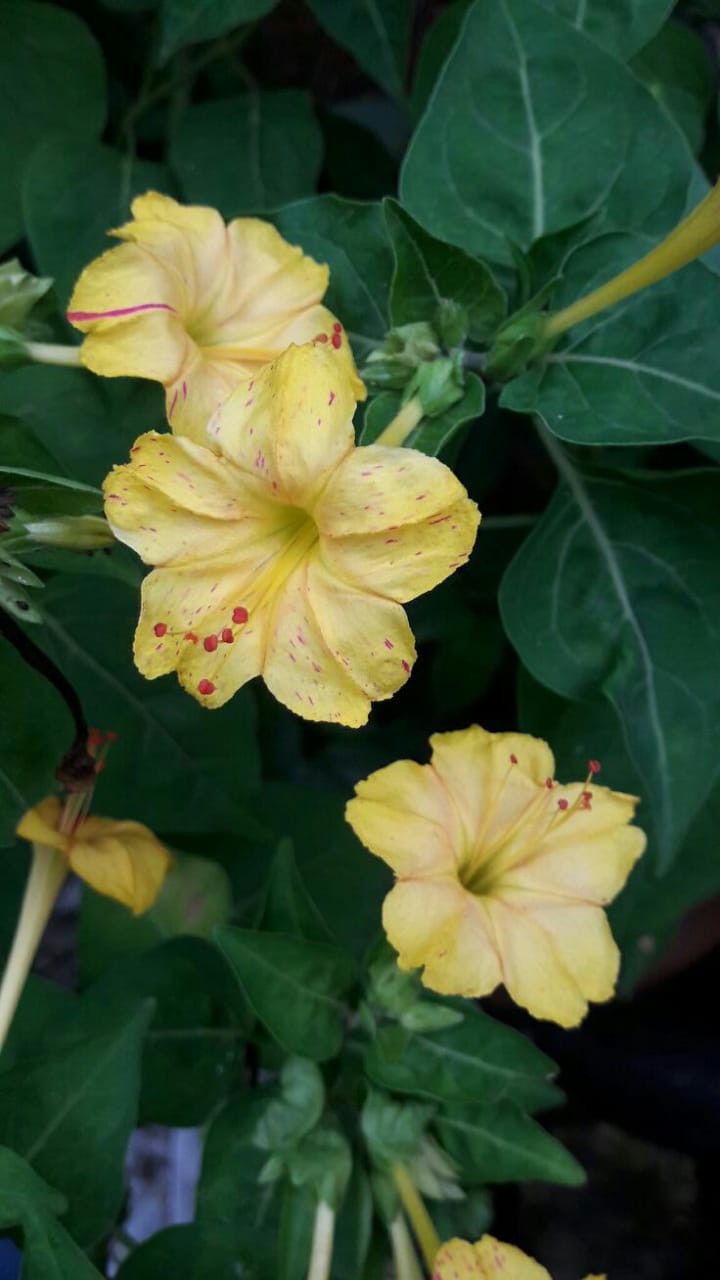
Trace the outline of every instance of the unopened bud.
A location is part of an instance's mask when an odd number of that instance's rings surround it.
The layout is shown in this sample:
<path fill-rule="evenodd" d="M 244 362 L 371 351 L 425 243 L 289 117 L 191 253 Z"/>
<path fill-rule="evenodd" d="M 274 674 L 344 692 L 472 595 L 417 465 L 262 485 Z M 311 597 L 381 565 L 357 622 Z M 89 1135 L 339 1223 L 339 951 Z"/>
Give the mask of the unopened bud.
<path fill-rule="evenodd" d="M 102 517 L 87 515 L 83 516 L 63 516 L 25 522 L 25 532 L 37 542 L 60 549 L 75 551 L 90 551 L 114 545 L 114 537 L 106 520 Z"/>
<path fill-rule="evenodd" d="M 454 358 L 442 357 L 431 362 L 422 364 L 406 387 L 405 399 L 415 396 L 419 399 L 425 416 L 434 417 L 444 412 L 453 404 L 462 397 L 464 390 L 464 383 L 461 365 Z"/>

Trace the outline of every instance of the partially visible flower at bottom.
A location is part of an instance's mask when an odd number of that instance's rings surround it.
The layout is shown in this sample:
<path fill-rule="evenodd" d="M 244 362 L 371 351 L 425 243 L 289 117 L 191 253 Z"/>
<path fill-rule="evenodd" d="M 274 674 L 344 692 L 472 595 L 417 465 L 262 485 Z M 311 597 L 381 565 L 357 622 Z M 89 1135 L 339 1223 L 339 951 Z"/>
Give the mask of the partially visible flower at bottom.
<path fill-rule="evenodd" d="M 476 726 L 463 731 L 433 735 L 431 764 L 398 761 L 360 781 L 345 814 L 360 841 L 394 870 L 397 882 L 384 902 L 383 923 L 402 970 L 423 966 L 422 983 L 441 993 L 480 998 L 503 983 L 514 1001 L 534 1015 L 568 1027 L 579 1024 L 591 1001 L 606 1001 L 613 995 L 620 957 L 603 909 L 619 892 L 646 845 L 645 834 L 632 824 L 637 799 L 594 784 L 599 765 L 591 760 L 586 782 L 561 785 L 554 780 L 555 758 L 545 742 L 525 734 L 490 733 Z"/>
<path fill-rule="evenodd" d="M 172 861 L 168 852 L 147 827 L 135 821 L 120 821 L 94 816 L 83 817 L 68 831 L 63 830 L 64 805 L 58 797 L 52 795 L 28 811 L 18 823 L 17 834 L 36 845 L 43 845 L 60 853 L 70 869 L 96 891 L 129 907 L 136 916 L 152 907 L 160 891 Z"/>
<path fill-rule="evenodd" d="M 442 1245 L 434 1261 L 433 1280 L 553 1280 L 546 1269 L 515 1246 L 502 1242 L 489 1235 L 484 1235 L 475 1244 L 456 1238 Z M 585 1280 L 606 1280 L 605 1276 L 587 1276 Z"/>

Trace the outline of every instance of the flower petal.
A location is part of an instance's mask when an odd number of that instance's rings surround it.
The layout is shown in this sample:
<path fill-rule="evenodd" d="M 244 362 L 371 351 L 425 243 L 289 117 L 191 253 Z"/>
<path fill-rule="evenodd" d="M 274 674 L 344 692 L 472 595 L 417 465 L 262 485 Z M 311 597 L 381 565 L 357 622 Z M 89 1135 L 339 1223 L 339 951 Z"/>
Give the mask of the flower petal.
<path fill-rule="evenodd" d="M 308 563 L 308 585 L 313 611 L 328 649 L 336 661 L 340 662 L 354 682 L 373 700 L 389 699 L 407 680 L 416 657 L 413 636 L 405 612 L 400 605 L 366 591 L 359 590 L 328 572 L 316 553 Z"/>
<path fill-rule="evenodd" d="M 174 434 L 186 437 L 205 447 L 212 447 L 208 434 L 208 426 L 211 419 L 240 383 L 251 376 L 254 366 L 248 362 L 233 362 L 214 358 L 210 353 L 193 345 L 185 361 L 173 379 L 166 384 L 165 401 L 167 420 Z"/>
<path fill-rule="evenodd" d="M 434 1259 L 432 1280 L 485 1280 L 484 1274 L 480 1269 L 474 1245 L 458 1238 L 454 1238 L 442 1245 Z"/>
<path fill-rule="evenodd" d="M 335 538 L 353 535 L 366 535 L 425 521 L 446 511 L 468 495 L 452 471 L 441 462 L 411 449 L 370 445 L 354 449 L 333 475 L 315 509 L 315 519 L 321 531 Z"/>
<path fill-rule="evenodd" d="M 418 879 L 399 880 L 383 903 L 383 924 L 391 944 L 398 952 L 398 964 L 404 969 L 424 966 L 421 978 L 425 986 L 445 994 L 484 995 L 492 991 L 501 980 L 500 967 L 486 919 L 478 905 L 451 876 L 430 876 Z"/>
<path fill-rule="evenodd" d="M 614 992 L 619 969 L 620 955 L 605 914 L 601 907 L 554 898 L 518 890 L 501 890 L 498 896 L 515 910 L 527 915 L 545 931 L 555 952 L 587 1001 L 601 1002 L 609 1000 Z"/>
<path fill-rule="evenodd" d="M 483 899 L 491 921 L 502 966 L 502 979 L 512 999 L 537 1018 L 550 1020 L 564 1027 L 577 1026 L 587 1011 L 587 1003 L 572 973 L 562 961 L 545 929 L 535 920 L 532 912 L 516 896 L 511 899 L 504 893 L 502 897 L 488 896 Z"/>
<path fill-rule="evenodd" d="M 275 363 L 264 367 L 251 382 L 241 384 L 219 411 L 209 427 L 210 443 L 245 471 L 260 476 L 276 500 L 310 508 L 316 493 L 354 445 L 352 419 L 355 403 L 349 383 L 333 353 L 311 344 L 301 347 L 290 347 Z"/>
<path fill-rule="evenodd" d="M 484 1235 L 475 1245 L 476 1258 L 481 1268 L 479 1274 L 483 1280 L 552 1280 L 546 1269 L 515 1246 L 500 1241 L 489 1235 Z"/>
<path fill-rule="evenodd" d="M 233 281 L 232 307 L 224 317 L 215 342 L 237 342 L 257 332 L 262 326 L 307 310 L 320 302 L 329 284 L 329 269 L 303 253 L 302 249 L 287 242 L 272 224 L 256 218 L 238 218 L 228 223 L 227 234 Z M 308 340 L 318 332 L 317 327 L 302 340 Z"/>
<path fill-rule="evenodd" d="M 69 859 L 72 870 L 97 891 L 126 905 L 137 915 L 149 909 L 157 898 L 171 863 L 170 855 L 147 827 L 135 822 L 118 822 L 93 816 L 83 823 L 70 847 Z"/>
<path fill-rule="evenodd" d="M 17 824 L 16 833 L 28 841 L 47 845 L 65 853 L 67 846 L 67 836 L 59 834 L 57 830 L 62 809 L 62 803 L 56 795 L 45 799 L 26 812 Z"/>
<path fill-rule="evenodd" d="M 371 774 L 368 778 L 357 783 L 355 797 L 348 802 L 345 813 L 347 820 L 362 843 L 372 852 L 383 859 L 399 876 L 419 876 L 455 871 L 455 857 L 453 841 L 454 815 L 448 806 L 446 795 L 436 775 L 427 767 L 408 760 L 401 760 Z"/>
<path fill-rule="evenodd" d="M 226 228 L 222 217 L 217 210 L 204 206 L 184 205 L 167 196 L 151 191 L 134 199 L 131 206 L 132 220 L 112 232 L 116 237 L 132 242 L 148 252 L 144 256 L 158 262 L 168 278 L 180 282 L 183 292 L 184 312 L 193 312 L 199 322 L 202 317 L 202 309 L 212 309 L 214 296 L 222 289 L 227 261 Z"/>
<path fill-rule="evenodd" d="M 329 649 L 313 609 L 308 582 L 308 563 L 306 559 L 289 577 L 275 599 L 263 674 L 264 681 L 275 697 L 291 710 L 309 720 L 322 720 L 358 727 L 366 723 L 370 709 L 370 699 L 350 676 Z"/>

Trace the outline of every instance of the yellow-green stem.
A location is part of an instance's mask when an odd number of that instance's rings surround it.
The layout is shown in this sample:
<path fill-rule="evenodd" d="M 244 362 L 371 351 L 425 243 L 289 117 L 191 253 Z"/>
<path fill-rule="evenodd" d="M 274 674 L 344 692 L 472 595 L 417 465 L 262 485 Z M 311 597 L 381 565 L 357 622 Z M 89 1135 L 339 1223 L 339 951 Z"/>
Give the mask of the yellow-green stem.
<path fill-rule="evenodd" d="M 386 446 L 401 446 L 423 417 L 423 409 L 419 397 L 413 396 L 399 411 L 373 443 Z"/>
<path fill-rule="evenodd" d="M 331 1269 L 334 1237 L 335 1219 L 335 1212 L 326 1202 L 320 1201 L 317 1207 L 315 1217 L 310 1261 L 306 1280 L 328 1280 Z"/>
<path fill-rule="evenodd" d="M 547 337 L 556 337 L 581 321 L 641 290 L 652 285 L 701 256 L 720 241 L 720 182 L 691 213 L 655 248 L 626 270 L 583 298 L 549 317 L 545 331 Z"/>
<path fill-rule="evenodd" d="M 429 1271 L 432 1273 L 435 1257 L 440 1247 L 441 1242 L 425 1205 L 410 1176 L 404 1166 L 399 1163 L 392 1168 L 392 1176 L 402 1204 L 412 1227 Z"/>
<path fill-rule="evenodd" d="M 399 1214 L 389 1225 L 388 1229 L 392 1250 L 395 1276 L 396 1280 L 423 1280 L 422 1273 L 407 1225 L 403 1215 Z"/>
<path fill-rule="evenodd" d="M 67 864 L 61 853 L 47 845 L 33 844 L 32 861 L 14 937 L 0 985 L 0 1052 L 4 1046 L 9 1029 L 40 941 L 57 896 L 68 871 Z"/>
<path fill-rule="evenodd" d="M 40 363 L 81 367 L 80 350 L 79 346 L 62 345 L 36 342 L 26 342 L 25 349 L 32 359 Z"/>

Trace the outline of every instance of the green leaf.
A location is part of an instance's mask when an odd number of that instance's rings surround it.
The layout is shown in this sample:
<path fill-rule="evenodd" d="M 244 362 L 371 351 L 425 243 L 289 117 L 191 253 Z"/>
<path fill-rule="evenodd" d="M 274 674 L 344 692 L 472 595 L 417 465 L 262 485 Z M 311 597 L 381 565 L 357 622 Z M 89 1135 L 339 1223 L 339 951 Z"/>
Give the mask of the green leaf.
<path fill-rule="evenodd" d="M 171 139 L 170 162 L 179 179 L 183 194 L 188 201 L 213 205 L 228 219 L 244 213 L 265 210 L 310 194 L 314 191 L 322 162 L 322 137 L 309 93 L 294 89 L 259 91 L 191 106 L 181 119 Z"/>
<path fill-rule="evenodd" d="M 633 71 L 675 120 L 685 135 L 694 153 L 699 150 L 703 140 L 705 120 L 715 91 L 714 66 L 707 46 L 698 34 L 689 27 L 677 22 L 669 22 L 633 59 L 631 65 Z"/>
<path fill-rule="evenodd" d="M 0 719 L 0 847 L 12 846 L 15 841 L 15 827 L 23 813 L 56 789 L 55 771 L 72 742 L 74 730 L 72 720 L 63 700 L 48 680 L 26 663 L 8 641 L 0 636 L 0 703 L 4 711 Z"/>
<path fill-rule="evenodd" d="M 507 1098 L 529 1105 L 557 1100 L 557 1091 L 549 1081 L 557 1068 L 526 1037 L 494 1020 L 470 1004 L 443 1001 L 442 1005 L 463 1010 L 463 1020 L 437 1031 L 409 1035 L 399 1027 L 384 1027 L 368 1047 L 364 1068 L 375 1083 L 393 1091 L 439 1101 L 462 1102 L 492 1101 Z"/>
<path fill-rule="evenodd" d="M 261 1150 L 275 1154 L 284 1154 L 290 1147 L 294 1146 L 313 1129 L 321 1118 L 325 1101 L 325 1091 L 323 1077 L 316 1064 L 304 1058 L 294 1057 L 286 1060 L 281 1071 L 279 1085 L 279 1095 L 269 1101 L 254 1131 L 253 1142 Z"/>
<path fill-rule="evenodd" d="M 364 71 L 392 95 L 401 98 L 404 92 L 405 69 L 407 63 L 413 6 L 410 0 L 306 0 L 317 19 L 335 41 L 352 54 Z"/>
<path fill-rule="evenodd" d="M 258 1270 L 250 1243 L 230 1226 L 193 1222 L 169 1227 L 157 1232 L 134 1249 L 116 1274 L 119 1280 L 157 1280 L 158 1276 L 182 1275 L 183 1280 L 226 1280 L 266 1280 L 268 1274 Z"/>
<path fill-rule="evenodd" d="M 2 82 L 4 103 L 0 127 L 0 151 L 2 155 L 3 200 L 0 212 L 0 250 L 12 245 L 22 234 L 21 192 L 23 176 L 32 151 L 43 138 L 58 131 L 63 131 L 63 148 L 70 143 L 73 135 L 95 137 L 101 132 L 105 118 L 105 73 L 100 49 L 84 23 L 76 15 L 54 5 L 35 3 L 31 0 L 5 0 L 0 13 L 0 78 Z"/>
<path fill-rule="evenodd" d="M 289 933 L 294 936 L 320 942 L 332 942 L 332 935 L 305 887 L 296 862 L 292 841 L 287 839 L 281 841 L 271 865 L 266 888 L 266 894 L 259 926 L 264 931 Z"/>
<path fill-rule="evenodd" d="M 387 311 L 388 282 L 393 268 L 393 259 L 381 206 L 377 204 L 346 200 L 334 195 L 323 195 L 291 204 L 277 211 L 271 218 L 281 232 L 291 243 L 299 243 L 306 253 L 330 267 L 330 285 L 325 300 L 328 307 L 342 319 L 357 360 L 362 360 L 369 350 L 381 343 L 389 326 Z"/>
<path fill-rule="evenodd" d="M 55 279 L 57 291 L 63 304 L 69 299 L 76 278 L 87 263 L 113 246 L 106 233 L 128 220 L 130 198 L 151 188 L 173 194 L 168 173 L 162 166 L 132 159 L 106 146 L 64 137 L 60 146 L 56 138 L 45 142 L 35 150 L 26 168 L 23 191 L 23 204 L 27 233 L 36 263 L 43 272 Z"/>
<path fill-rule="evenodd" d="M 580 1186 L 585 1180 L 585 1175 L 576 1160 L 551 1136 L 512 1102 L 504 1101 L 490 1105 L 445 1107 L 435 1118 L 435 1124 L 448 1154 L 460 1167 L 463 1178 L 471 1182 L 498 1183 L 530 1179 L 570 1186 Z"/>
<path fill-rule="evenodd" d="M 248 814 L 244 799 L 258 784 L 259 765 L 253 697 L 249 690 L 241 690 L 226 707 L 210 714 L 195 704 L 171 679 L 161 684 L 144 681 L 132 664 L 132 636 L 140 604 L 137 591 L 120 581 L 58 578 L 47 588 L 43 598 L 52 654 L 78 690 L 90 721 L 118 733 L 96 791 L 96 812 L 145 821 L 155 829 L 190 832 L 238 829 L 248 838 L 264 838 L 265 832 Z"/>
<path fill-rule="evenodd" d="M 698 263 L 693 265 L 569 331 L 540 368 L 533 369 L 508 384 L 502 392 L 501 405 L 518 412 L 539 414 L 556 436 L 580 443 L 617 445 L 663 443 L 695 438 L 720 439 L 720 371 L 713 356 L 720 311 L 717 276 Z M 573 252 L 566 264 L 561 286 L 553 296 L 553 309 L 557 309 L 614 275 L 647 251 L 648 243 L 637 237 L 612 235 L 599 238 Z"/>
<path fill-rule="evenodd" d="M 18 259 L 14 258 L 0 265 L 0 325 L 22 328 L 37 302 L 46 295 L 53 285 L 52 279 L 36 277 L 24 270 Z"/>
<path fill-rule="evenodd" d="M 410 1160 L 417 1154 L 427 1127 L 434 1114 L 434 1108 L 429 1105 L 397 1100 L 376 1089 L 370 1089 L 361 1113 L 361 1128 L 364 1139 L 374 1161 L 382 1168 L 389 1168 L 396 1163 Z"/>
<path fill-rule="evenodd" d="M 575 28 L 621 59 L 626 60 L 650 40 L 669 15 L 674 6 L 674 0 L 539 0 L 544 6 L 565 18 Z"/>
<path fill-rule="evenodd" d="M 372 1193 L 368 1177 L 360 1164 L 355 1161 L 347 1193 L 338 1215 L 333 1256 L 333 1280 L 367 1280 L 365 1266 L 370 1244 L 373 1215 Z"/>
<path fill-rule="evenodd" d="M 136 1003 L 104 1020 L 95 1015 L 84 1027 L 82 1018 L 69 1035 L 0 1073 L 0 1140 L 30 1162 L 36 1171 L 68 1196 L 67 1226 L 79 1243 L 90 1247 L 110 1229 L 123 1198 L 123 1164 L 127 1142 L 137 1120 L 141 1045 L 153 1009 Z"/>
<path fill-rule="evenodd" d="M 619 62 L 533 0 L 500 0 L 494 5 L 475 0 L 410 146 L 401 175 L 401 202 L 428 231 L 476 256 L 513 265 L 512 243 L 525 251 L 538 238 L 570 226 L 598 210 L 606 229 L 633 229 L 653 235 L 682 216 L 692 173 L 691 155 L 684 139 L 653 98 Z"/>
<path fill-rule="evenodd" d="M 0 1227 L 22 1226 L 24 1240 L 22 1272 L 24 1280 L 100 1280 L 100 1275 L 65 1230 L 56 1220 L 56 1216 L 65 1213 L 66 1199 L 40 1178 L 26 1161 L 7 1148 L 0 1148 Z"/>
<path fill-rule="evenodd" d="M 342 1041 L 345 1007 L 341 998 L 353 982 L 353 965 L 346 954 L 333 946 L 284 935 L 228 927 L 217 930 L 216 939 L 257 1016 L 278 1043 L 288 1051 L 318 1061 L 333 1057 L 338 1051 Z"/>
<path fill-rule="evenodd" d="M 395 261 L 389 301 L 391 322 L 394 326 L 425 320 L 432 320 L 443 303 L 453 301 L 465 308 L 469 323 L 469 336 L 473 341 L 485 342 L 493 336 L 506 314 L 507 302 L 505 295 L 487 266 L 460 249 L 443 243 L 428 234 L 393 200 L 384 201 L 385 216 Z"/>
<path fill-rule="evenodd" d="M 575 466 L 550 436 L 546 438 L 563 480 L 549 508 L 507 569 L 500 592 L 501 611 L 509 638 L 534 677 L 565 698 L 586 698 L 600 693 L 613 704 L 621 719 L 628 751 L 651 804 L 641 812 L 640 824 L 652 833 L 658 868 L 666 870 L 712 787 L 717 771 L 711 764 L 718 759 L 720 692 L 716 678 L 720 635 L 720 601 L 714 588 L 718 553 L 717 509 L 720 502 L 720 478 L 715 471 L 626 475 L 587 472 Z"/>
<path fill-rule="evenodd" d="M 427 103 L 433 88 L 454 45 L 471 0 L 454 0 L 446 8 L 442 10 L 426 32 L 418 59 L 411 95 L 414 112 L 419 116 Z"/>
<path fill-rule="evenodd" d="M 311 1251 L 316 1205 L 316 1197 L 308 1186 L 296 1187 L 287 1181 L 283 1189 L 281 1219 L 279 1228 L 277 1273 L 276 1280 L 305 1280 Z"/>
<path fill-rule="evenodd" d="M 217 38 L 239 25 L 253 22 L 262 17 L 274 7 L 278 0 L 162 0 L 161 17 L 161 42 L 158 61 L 165 62 L 176 51 L 190 44 Z"/>
<path fill-rule="evenodd" d="M 481 417 L 485 409 L 485 388 L 480 378 L 473 373 L 465 375 L 465 390 L 462 397 L 441 414 L 431 418 L 424 418 L 409 435 L 405 445 L 432 456 L 438 456 L 468 423 Z M 365 445 L 374 442 L 400 409 L 403 400 L 399 393 L 383 392 L 371 401 L 366 411 L 359 443 Z"/>
<path fill-rule="evenodd" d="M 324 1202 L 337 1211 L 344 1197 L 352 1169 L 352 1156 L 349 1142 L 339 1130 L 324 1123 L 304 1137 L 298 1145 L 290 1151 L 287 1160 L 287 1167 L 292 1184 L 299 1187 L 312 1188 L 316 1202 Z"/>

